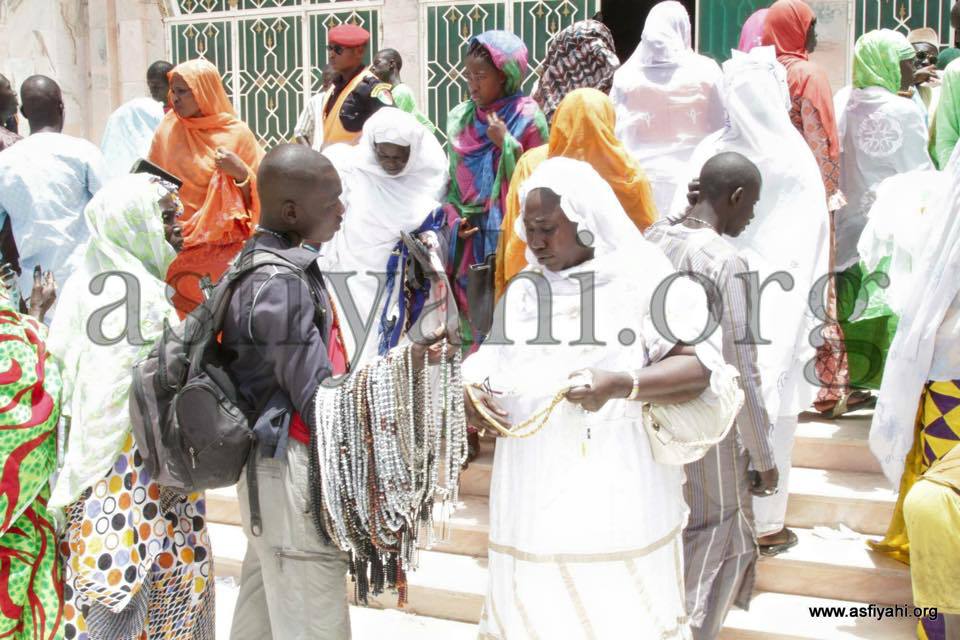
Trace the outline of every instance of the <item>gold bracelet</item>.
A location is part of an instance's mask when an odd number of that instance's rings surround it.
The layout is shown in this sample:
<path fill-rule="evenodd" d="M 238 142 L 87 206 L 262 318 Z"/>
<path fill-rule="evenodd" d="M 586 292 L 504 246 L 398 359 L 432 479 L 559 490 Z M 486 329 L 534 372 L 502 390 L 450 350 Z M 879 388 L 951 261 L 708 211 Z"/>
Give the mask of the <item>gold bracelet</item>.
<path fill-rule="evenodd" d="M 249 183 L 251 178 L 251 173 L 250 175 L 249 171 L 245 179 L 241 182 L 236 182 L 234 179 L 235 185 L 235 186 L 242 189 L 244 187 Z"/>
<path fill-rule="evenodd" d="M 632 380 L 632 385 L 631 392 L 627 398 L 628 401 L 632 401 L 636 400 L 639 395 L 640 391 L 640 382 L 639 377 L 636 371 L 632 371 L 628 373 L 630 373 Z"/>

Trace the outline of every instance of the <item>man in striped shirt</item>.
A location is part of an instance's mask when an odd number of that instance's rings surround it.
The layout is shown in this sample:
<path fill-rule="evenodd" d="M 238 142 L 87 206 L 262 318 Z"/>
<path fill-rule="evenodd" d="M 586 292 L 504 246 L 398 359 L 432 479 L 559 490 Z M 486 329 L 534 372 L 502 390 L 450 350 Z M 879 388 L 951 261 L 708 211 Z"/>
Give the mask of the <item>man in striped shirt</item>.
<path fill-rule="evenodd" d="M 764 405 L 756 347 L 749 321 L 747 281 L 736 276 L 749 271 L 748 264 L 722 235 L 738 236 L 751 221 L 761 186 L 760 172 L 751 161 L 739 153 L 720 153 L 703 166 L 696 202 L 679 218 L 662 220 L 647 229 L 646 239 L 658 244 L 679 271 L 692 273 L 707 291 L 712 318 L 721 324 L 724 359 L 738 368 L 746 400 L 735 428 L 701 460 L 687 465 L 684 492 L 691 513 L 684 534 L 686 603 L 695 640 L 716 639 L 729 609 L 734 604 L 747 609 L 753 587 L 758 554 L 751 495 L 770 495 L 776 491 L 778 476 L 772 446 L 772 425 Z"/>

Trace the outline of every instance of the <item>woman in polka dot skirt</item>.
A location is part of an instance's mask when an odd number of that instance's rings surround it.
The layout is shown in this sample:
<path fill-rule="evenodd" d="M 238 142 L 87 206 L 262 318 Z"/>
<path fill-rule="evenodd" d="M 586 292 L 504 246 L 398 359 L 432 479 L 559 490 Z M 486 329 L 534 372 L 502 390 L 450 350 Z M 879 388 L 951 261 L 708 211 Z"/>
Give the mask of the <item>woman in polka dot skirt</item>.
<path fill-rule="evenodd" d="M 214 609 L 209 538 L 205 526 L 205 506 L 202 493 L 185 497 L 161 488 L 148 473 L 132 436 L 128 410 L 132 363 L 147 353 L 162 330 L 164 321 L 177 322 L 163 279 L 175 252 L 172 245 L 178 201 L 169 187 L 145 176 L 129 176 L 108 185 L 95 196 L 84 213 L 91 234 L 83 266 L 67 281 L 51 330 L 50 350 L 63 361 L 64 413 L 70 420 L 66 459 L 51 498 L 51 506 L 65 509 L 67 525 L 59 546 L 64 568 L 64 637 L 70 640 L 214 639 Z M 129 294 L 131 285 L 115 275 L 106 280 L 102 295 L 90 295 L 98 275 L 116 270 L 136 279 L 140 294 L 138 316 L 129 319 L 123 312 L 97 316 L 96 311 Z M 110 345 L 110 337 L 122 336 L 127 322 L 137 322 L 142 340 L 133 339 L 129 327 L 125 339 Z"/>

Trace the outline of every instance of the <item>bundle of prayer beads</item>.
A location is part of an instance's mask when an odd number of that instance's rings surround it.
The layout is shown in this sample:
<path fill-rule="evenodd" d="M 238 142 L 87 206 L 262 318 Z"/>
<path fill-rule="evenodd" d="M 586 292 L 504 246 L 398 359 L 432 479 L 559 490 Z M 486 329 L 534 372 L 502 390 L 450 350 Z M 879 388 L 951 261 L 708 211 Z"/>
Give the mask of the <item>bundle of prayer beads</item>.
<path fill-rule="evenodd" d="M 440 366 L 415 370 L 411 347 L 400 347 L 360 369 L 335 388 L 320 387 L 315 400 L 315 424 L 312 447 L 314 513 L 318 528 L 334 544 L 351 555 L 350 570 L 355 582 L 356 601 L 366 604 L 368 592 L 377 595 L 386 587 L 398 590 L 400 605 L 406 602 L 406 572 L 416 568 L 418 543 L 428 545 L 432 542 L 434 505 L 439 504 L 441 513 L 448 514 L 458 498 L 459 474 L 467 455 L 467 431 L 463 401 L 460 350 L 443 342 Z M 438 368 L 439 382 L 435 389 L 430 380 Z"/>

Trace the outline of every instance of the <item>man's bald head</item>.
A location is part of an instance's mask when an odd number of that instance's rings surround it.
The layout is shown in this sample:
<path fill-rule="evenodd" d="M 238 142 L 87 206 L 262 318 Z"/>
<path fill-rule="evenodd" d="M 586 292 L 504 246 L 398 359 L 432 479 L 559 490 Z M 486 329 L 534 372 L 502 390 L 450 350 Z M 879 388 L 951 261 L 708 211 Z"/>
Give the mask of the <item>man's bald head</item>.
<path fill-rule="evenodd" d="M 740 235 L 754 217 L 754 208 L 759 199 L 762 182 L 761 174 L 755 164 L 743 155 L 735 152 L 724 152 L 713 157 L 704 165 L 700 175 L 700 187 L 701 201 L 709 204 L 721 223 L 720 232 L 733 237 Z"/>
<path fill-rule="evenodd" d="M 57 131 L 62 130 L 64 115 L 64 108 L 61 90 L 58 84 L 51 78 L 41 75 L 35 75 L 27 78 L 21 86 L 21 111 L 30 123 L 32 133 L 42 128 L 53 129 Z"/>
<path fill-rule="evenodd" d="M 261 223 L 268 228 L 295 235 L 302 241 L 316 244 L 329 241 L 342 223 L 343 207 L 340 200 L 342 189 L 338 173 L 328 159 L 317 151 L 302 145 L 285 144 L 272 149 L 262 160 L 257 177 L 257 186 L 261 204 Z"/>
<path fill-rule="evenodd" d="M 740 153 L 732 152 L 726 152 L 715 155 L 704 165 L 700 175 L 700 191 L 707 200 L 714 204 L 721 200 L 728 199 L 737 188 L 745 188 L 749 186 L 755 186 L 759 188 L 761 181 L 761 175 L 755 164 Z"/>

